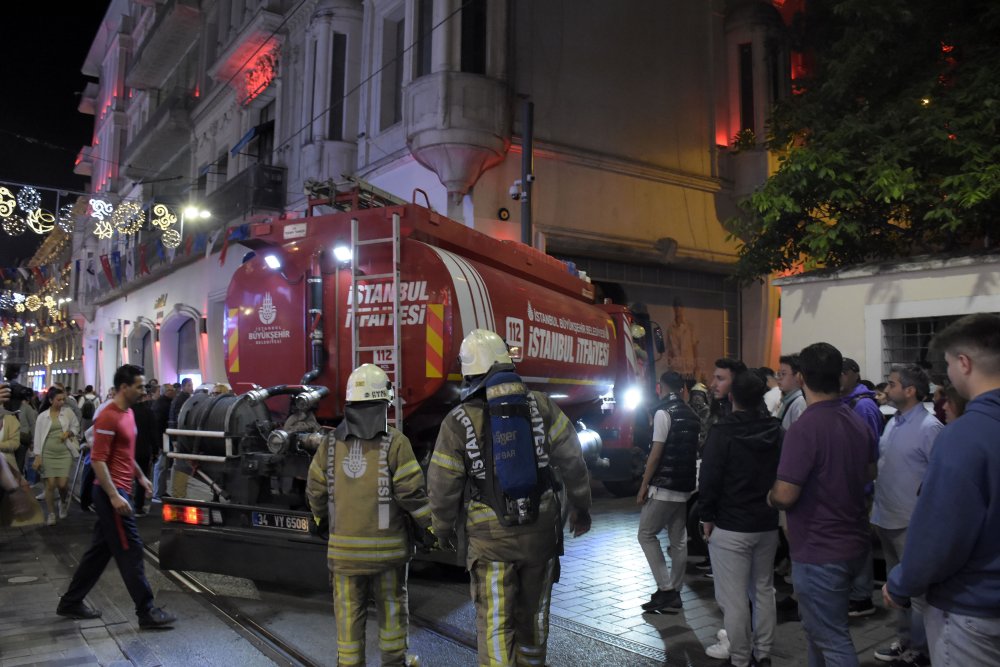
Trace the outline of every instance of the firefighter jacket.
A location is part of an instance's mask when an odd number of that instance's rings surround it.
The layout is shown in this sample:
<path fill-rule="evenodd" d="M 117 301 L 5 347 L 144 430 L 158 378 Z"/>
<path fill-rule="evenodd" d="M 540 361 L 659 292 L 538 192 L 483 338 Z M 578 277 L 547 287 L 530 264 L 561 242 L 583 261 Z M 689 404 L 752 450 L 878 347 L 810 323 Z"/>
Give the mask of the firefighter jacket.
<path fill-rule="evenodd" d="M 347 575 L 375 574 L 409 561 L 412 552 L 407 513 L 423 531 L 430 526 L 430 508 L 427 501 L 423 472 L 415 458 L 409 440 L 395 428 L 390 427 L 388 434 L 367 441 L 348 436 L 345 442 L 330 434 L 318 448 L 310 464 L 307 486 L 307 497 L 313 514 L 318 520 L 329 519 L 328 559 L 331 571 Z"/>
<path fill-rule="evenodd" d="M 699 418 L 693 410 L 674 393 L 670 393 L 654 407 L 653 413 L 662 410 L 670 416 L 670 427 L 658 467 L 650 482 L 651 486 L 682 492 L 694 491 L 697 483 L 697 463 L 699 436 L 701 425 Z"/>
<path fill-rule="evenodd" d="M 454 535 L 466 485 L 483 466 L 481 454 L 488 418 L 485 411 L 485 402 L 480 392 L 452 410 L 442 424 L 428 470 L 428 489 L 435 535 L 444 543 Z M 467 565 L 471 568 L 478 559 L 499 562 L 522 560 L 547 560 L 558 554 L 562 527 L 558 500 L 553 489 L 547 489 L 541 496 L 537 520 L 529 524 L 507 527 L 502 525 L 492 507 L 476 497 L 475 484 L 470 484 L 474 494 L 468 504 L 465 526 L 468 543 Z M 591 500 L 589 476 L 575 429 L 561 410 L 543 393 L 531 392 L 542 421 L 537 428 L 533 425 L 538 467 L 551 466 L 559 473 L 569 504 L 578 511 L 589 511 Z M 486 465 L 487 474 L 492 473 L 492 466 Z"/>

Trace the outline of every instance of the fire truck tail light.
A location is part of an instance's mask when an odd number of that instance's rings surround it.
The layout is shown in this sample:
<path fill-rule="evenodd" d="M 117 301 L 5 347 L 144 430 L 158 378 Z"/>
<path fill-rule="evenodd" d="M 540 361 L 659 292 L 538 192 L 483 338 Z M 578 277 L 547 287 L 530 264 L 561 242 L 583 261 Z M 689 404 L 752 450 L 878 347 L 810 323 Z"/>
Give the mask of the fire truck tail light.
<path fill-rule="evenodd" d="M 183 523 L 191 525 L 210 525 L 210 516 L 207 509 L 190 506 L 183 507 L 164 504 L 162 511 L 164 522 L 172 522 Z"/>

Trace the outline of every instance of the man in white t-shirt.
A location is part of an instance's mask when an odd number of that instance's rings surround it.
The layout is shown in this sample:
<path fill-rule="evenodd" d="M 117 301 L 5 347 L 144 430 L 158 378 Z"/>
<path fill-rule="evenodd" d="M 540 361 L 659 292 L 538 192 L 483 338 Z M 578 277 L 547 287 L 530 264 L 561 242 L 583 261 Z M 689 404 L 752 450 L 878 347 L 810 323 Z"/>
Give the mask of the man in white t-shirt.
<path fill-rule="evenodd" d="M 642 507 L 638 535 L 638 540 L 656 581 L 657 589 L 651 596 L 650 601 L 641 606 L 648 613 L 676 613 L 682 609 L 680 594 L 687 558 L 686 534 L 687 502 L 695 489 L 697 479 L 697 451 L 701 425 L 698 417 L 683 399 L 687 389 L 683 378 L 678 372 L 668 371 L 661 376 L 657 389 L 660 400 L 654 408 L 652 443 L 637 500 Z M 671 566 L 668 570 L 658 535 L 664 528 L 668 532 Z"/>

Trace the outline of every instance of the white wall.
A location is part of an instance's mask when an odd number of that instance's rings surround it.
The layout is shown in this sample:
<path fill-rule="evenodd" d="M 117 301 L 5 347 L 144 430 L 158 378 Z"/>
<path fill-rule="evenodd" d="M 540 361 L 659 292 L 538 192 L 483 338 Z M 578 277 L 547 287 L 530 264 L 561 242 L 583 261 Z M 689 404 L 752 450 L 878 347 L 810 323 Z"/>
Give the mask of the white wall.
<path fill-rule="evenodd" d="M 802 276 L 781 280 L 782 354 L 793 353 L 814 342 L 824 341 L 833 344 L 845 355 L 858 360 L 863 377 L 882 379 L 882 321 L 887 320 L 1000 311 L 1000 257 L 985 258 L 980 257 L 906 264 L 889 267 L 864 267 L 825 277 Z"/>

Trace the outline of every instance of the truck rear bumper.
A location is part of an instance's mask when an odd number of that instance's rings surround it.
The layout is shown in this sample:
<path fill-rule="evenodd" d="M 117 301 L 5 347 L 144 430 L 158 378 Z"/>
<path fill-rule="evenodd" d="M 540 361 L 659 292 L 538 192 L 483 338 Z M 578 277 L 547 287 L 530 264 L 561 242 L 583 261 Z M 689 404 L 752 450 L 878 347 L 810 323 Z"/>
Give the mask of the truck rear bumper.
<path fill-rule="evenodd" d="M 295 587 L 322 590 L 329 589 L 329 573 L 326 556 L 326 540 L 311 533 L 298 533 L 254 527 L 251 517 L 256 508 L 186 500 L 164 499 L 168 504 L 189 507 L 193 506 L 206 509 L 224 521 L 209 525 L 191 525 L 184 523 L 164 522 L 161 531 L 159 558 L 161 570 L 197 571 L 215 573 Z"/>

